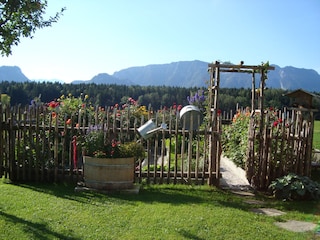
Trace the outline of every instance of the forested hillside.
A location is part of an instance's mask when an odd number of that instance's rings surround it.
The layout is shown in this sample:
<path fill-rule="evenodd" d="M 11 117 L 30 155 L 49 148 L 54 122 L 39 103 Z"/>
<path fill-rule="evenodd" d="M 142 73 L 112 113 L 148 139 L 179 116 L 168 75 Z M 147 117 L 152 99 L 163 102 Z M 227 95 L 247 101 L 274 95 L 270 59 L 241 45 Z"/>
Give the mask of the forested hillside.
<path fill-rule="evenodd" d="M 137 86 L 93 84 L 66 84 L 46 82 L 41 83 L 33 82 L 26 82 L 22 83 L 14 82 L 0 82 L 0 93 L 11 96 L 11 106 L 21 104 L 22 106 L 30 104 L 30 101 L 41 95 L 41 101 L 47 103 L 64 95 L 71 94 L 76 97 L 82 94 L 88 94 L 91 100 L 93 105 L 100 106 L 111 106 L 124 103 L 128 97 L 132 97 L 139 102 L 139 104 L 147 106 L 151 105 L 153 109 L 158 109 L 162 107 L 169 107 L 175 104 L 188 105 L 187 97 L 194 94 L 199 90 L 204 90 L 206 93 L 206 89 L 159 86 Z M 237 104 L 242 107 L 251 106 L 251 89 L 237 88 L 222 88 L 220 91 L 220 98 L 219 106 L 222 111 L 226 111 L 235 110 Z M 269 89 L 265 91 L 265 106 L 279 108 L 289 105 L 289 98 L 282 95 L 289 91 L 278 89 Z M 320 104 L 319 100 L 315 100 L 314 103 L 315 108 L 320 109 Z"/>

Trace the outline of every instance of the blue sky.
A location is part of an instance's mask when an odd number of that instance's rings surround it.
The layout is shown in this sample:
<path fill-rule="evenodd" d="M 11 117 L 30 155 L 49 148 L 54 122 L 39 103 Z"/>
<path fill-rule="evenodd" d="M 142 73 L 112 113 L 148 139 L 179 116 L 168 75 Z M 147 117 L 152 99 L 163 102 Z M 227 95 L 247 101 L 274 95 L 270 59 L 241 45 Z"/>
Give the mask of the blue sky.
<path fill-rule="evenodd" d="M 0 65 L 19 66 L 24 74 L 30 79 L 57 79 L 69 82 L 73 80 L 88 80 L 100 73 L 112 74 L 116 71 L 130 67 L 185 61 L 199 60 L 207 62 L 212 62 L 217 60 L 238 63 L 242 60 L 247 64 L 256 65 L 268 61 L 281 67 L 292 66 L 301 68 L 314 69 L 320 74 L 320 0 L 270 0 L 266 1 L 248 0 L 163 0 L 159 1 L 141 0 L 48 0 L 48 6 L 47 13 L 52 15 L 63 7 L 68 8 L 59 21 L 49 28 L 37 30 L 33 39 L 22 39 L 18 46 L 13 47 L 13 54 L 8 57 L 0 57 Z"/>

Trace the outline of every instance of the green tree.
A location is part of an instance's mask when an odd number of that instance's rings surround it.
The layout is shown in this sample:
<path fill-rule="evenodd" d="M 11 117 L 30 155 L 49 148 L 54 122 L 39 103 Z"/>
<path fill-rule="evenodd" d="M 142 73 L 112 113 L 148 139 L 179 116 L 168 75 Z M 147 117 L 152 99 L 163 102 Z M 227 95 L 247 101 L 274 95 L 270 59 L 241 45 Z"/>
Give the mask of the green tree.
<path fill-rule="evenodd" d="M 28 37 L 32 38 L 34 32 L 38 29 L 51 26 L 53 22 L 57 22 L 60 17 L 65 9 L 63 8 L 53 16 L 52 16 L 47 19 L 43 19 L 47 5 L 47 0 L 0 0 L 0 53 L 3 57 L 4 55 L 8 56 L 12 53 L 11 48 L 14 45 L 18 45 L 21 37 Z"/>

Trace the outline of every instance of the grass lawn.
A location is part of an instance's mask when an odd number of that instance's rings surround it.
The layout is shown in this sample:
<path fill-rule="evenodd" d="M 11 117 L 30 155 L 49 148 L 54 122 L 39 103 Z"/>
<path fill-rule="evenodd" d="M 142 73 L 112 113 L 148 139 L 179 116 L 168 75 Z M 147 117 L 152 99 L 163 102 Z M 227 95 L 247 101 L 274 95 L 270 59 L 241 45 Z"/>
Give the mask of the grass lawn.
<path fill-rule="evenodd" d="M 287 202 L 277 201 L 261 196 L 255 197 L 266 202 L 265 207 L 274 207 L 287 213 L 279 217 L 271 217 L 250 212 L 250 208 L 257 207 L 244 202 L 244 198 L 223 190 L 207 186 L 165 185 L 159 185 L 143 186 L 139 194 L 134 195 L 122 194 L 111 194 L 107 195 L 89 192 L 75 192 L 73 185 L 62 184 L 58 185 L 23 184 L 19 185 L 9 184 L 0 179 L 0 239 L 95 239 L 224 239 L 270 239 L 275 240 L 296 239 L 314 239 L 315 232 L 301 233 L 290 232 L 279 228 L 274 225 L 275 221 L 297 220 L 320 223 L 320 202 Z"/>
<path fill-rule="evenodd" d="M 313 147 L 316 149 L 320 149 L 320 121 L 315 121 L 314 130 L 313 143 Z"/>

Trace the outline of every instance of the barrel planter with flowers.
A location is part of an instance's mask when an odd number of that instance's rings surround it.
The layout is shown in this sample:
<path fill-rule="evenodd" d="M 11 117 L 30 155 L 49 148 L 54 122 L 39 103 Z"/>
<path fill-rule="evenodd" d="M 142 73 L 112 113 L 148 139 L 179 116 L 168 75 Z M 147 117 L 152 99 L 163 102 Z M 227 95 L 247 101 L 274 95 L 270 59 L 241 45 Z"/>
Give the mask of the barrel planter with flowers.
<path fill-rule="evenodd" d="M 84 146 L 83 161 L 84 165 L 83 174 L 85 186 L 91 188 L 102 190 L 120 190 L 133 188 L 135 161 L 139 158 L 143 158 L 145 155 L 145 151 L 142 145 L 137 142 L 130 142 L 122 143 L 109 136 L 103 130 L 96 128 L 91 128 L 84 137 Z"/>
<path fill-rule="evenodd" d="M 128 189 L 133 188 L 134 178 L 134 164 L 135 162 L 133 157 L 121 158 L 101 158 L 85 156 L 83 157 L 84 167 L 84 177 L 85 185 L 90 188 L 98 189 L 103 190 L 107 190 Z"/>

